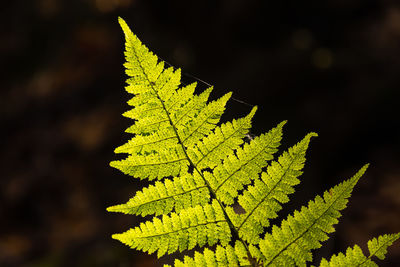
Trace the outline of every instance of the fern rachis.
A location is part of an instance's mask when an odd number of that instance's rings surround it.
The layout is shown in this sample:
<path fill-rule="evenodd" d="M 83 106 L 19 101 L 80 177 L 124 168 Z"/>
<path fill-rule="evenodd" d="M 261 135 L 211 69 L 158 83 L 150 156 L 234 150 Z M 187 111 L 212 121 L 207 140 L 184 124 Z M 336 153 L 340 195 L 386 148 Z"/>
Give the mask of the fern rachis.
<path fill-rule="evenodd" d="M 289 195 L 295 192 L 294 186 L 299 185 L 309 143 L 316 134 L 312 132 L 274 160 L 274 155 L 279 149 L 284 121 L 268 132 L 245 142 L 249 132 L 256 107 L 245 117 L 221 124 L 220 120 L 231 92 L 212 102 L 208 102 L 212 87 L 198 95 L 194 94 L 196 83 L 181 87 L 181 70 L 169 68 L 144 46 L 121 18 L 120 23 L 126 38 L 126 72 L 129 77 L 126 90 L 134 96 L 127 103 L 134 107 L 123 115 L 136 121 L 127 131 L 134 135 L 127 143 L 117 148 L 114 152 L 129 154 L 125 160 L 113 161 L 110 165 L 135 178 L 156 180 L 153 184 L 136 193 L 127 203 L 110 207 L 109 211 L 144 216 L 153 215 L 152 219 L 123 233 L 112 236 L 133 248 L 150 253 L 157 252 L 157 256 L 209 246 L 200 252 L 196 251 L 193 257 L 184 256 L 183 261 L 175 260 L 175 266 L 304 266 L 313 259 L 311 251 L 320 247 L 322 242 L 328 239 L 328 234 L 334 232 L 333 225 L 337 223 L 341 210 L 345 208 L 354 187 L 367 168 L 367 164 L 351 178 L 334 187 L 282 221 L 280 226 L 270 224 L 270 220 L 276 218 L 283 205 L 289 201 Z M 320 266 L 375 266 L 370 257 L 384 258 L 387 247 L 399 238 L 400 234 L 381 236 L 368 242 L 369 256 L 364 256 L 358 246 L 348 249 L 345 254 L 334 255 L 330 260 L 322 259 Z M 243 213 L 236 213 L 232 207 L 238 204 L 244 209 Z"/>

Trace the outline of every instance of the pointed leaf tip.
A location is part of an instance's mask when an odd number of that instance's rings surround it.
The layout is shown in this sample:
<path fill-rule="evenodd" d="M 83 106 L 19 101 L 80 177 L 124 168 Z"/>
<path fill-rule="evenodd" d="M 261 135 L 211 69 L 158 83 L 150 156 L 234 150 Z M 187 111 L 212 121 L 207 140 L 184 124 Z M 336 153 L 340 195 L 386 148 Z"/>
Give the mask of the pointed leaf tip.
<path fill-rule="evenodd" d="M 128 27 L 126 22 L 125 21 L 125 20 L 120 17 L 118 17 L 118 22 L 123 30 Z"/>
<path fill-rule="evenodd" d="M 106 210 L 109 212 L 116 212 L 116 207 L 118 207 L 114 205 L 114 206 L 107 207 Z"/>
<path fill-rule="evenodd" d="M 368 163 L 364 165 L 362 166 L 364 167 L 360 167 L 362 168 L 358 171 L 357 175 L 358 175 L 362 176 L 366 171 L 368 168 L 370 164 Z"/>
<path fill-rule="evenodd" d="M 120 240 L 121 236 L 121 234 L 114 234 L 111 236 L 113 238 L 111 239 Z"/>
<path fill-rule="evenodd" d="M 360 173 L 362 170 L 362 174 L 360 175 L 362 175 L 366 172 L 369 167 L 370 164 L 368 163 L 366 164 L 361 168 Z"/>
<path fill-rule="evenodd" d="M 276 129 L 280 129 L 278 130 L 281 131 L 283 130 L 283 126 L 285 126 L 288 121 L 286 120 L 285 120 L 281 122 L 276 126 Z"/>
<path fill-rule="evenodd" d="M 311 139 L 313 137 L 318 137 L 318 134 L 315 132 L 310 132 L 307 136 Z"/>
<path fill-rule="evenodd" d="M 288 121 L 289 120 L 285 120 L 280 123 L 279 124 L 278 126 L 283 127 Z"/>
<path fill-rule="evenodd" d="M 309 133 L 304 137 L 302 141 L 299 142 L 303 143 L 306 146 L 308 146 L 310 142 L 313 137 L 317 137 L 318 135 L 318 134 L 314 132 L 311 132 Z"/>
<path fill-rule="evenodd" d="M 126 39 L 129 35 L 133 35 L 133 34 L 130 28 L 126 22 L 125 21 L 125 20 L 120 17 L 118 17 L 118 21 L 123 31 L 125 36 L 126 36 Z"/>
<path fill-rule="evenodd" d="M 125 20 L 121 17 L 119 16 L 118 15 L 118 20 L 119 24 L 120 24 L 126 24 Z M 121 25 L 121 26 L 122 26 L 123 25 Z"/>
<path fill-rule="evenodd" d="M 110 167 L 115 167 L 116 165 L 116 161 L 111 161 L 109 164 Z"/>
<path fill-rule="evenodd" d="M 368 168 L 369 164 L 365 164 L 365 165 L 350 179 L 354 181 L 354 183 L 355 185 L 364 174 Z"/>
<path fill-rule="evenodd" d="M 254 106 L 250 112 L 247 116 L 252 118 L 255 114 L 258 108 L 257 106 Z"/>

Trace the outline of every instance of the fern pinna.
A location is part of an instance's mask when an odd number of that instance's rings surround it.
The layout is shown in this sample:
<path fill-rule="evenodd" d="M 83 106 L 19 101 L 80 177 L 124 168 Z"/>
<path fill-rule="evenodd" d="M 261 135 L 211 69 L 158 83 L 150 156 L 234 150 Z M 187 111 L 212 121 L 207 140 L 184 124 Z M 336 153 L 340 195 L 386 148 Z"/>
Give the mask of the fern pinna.
<path fill-rule="evenodd" d="M 114 152 L 129 154 L 125 159 L 111 162 L 112 166 L 133 177 L 156 182 L 138 192 L 127 203 L 110 207 L 107 211 L 144 216 L 153 215 L 152 219 L 134 228 L 112 237 L 131 247 L 150 253 L 156 252 L 158 257 L 179 251 L 198 249 L 192 257 L 186 256 L 181 260 L 175 260 L 175 266 L 304 266 L 312 260 L 311 250 L 321 247 L 321 242 L 328 240 L 328 234 L 334 232 L 333 225 L 337 223 L 341 210 L 345 208 L 354 186 L 367 169 L 367 164 L 352 177 L 309 202 L 307 206 L 289 216 L 278 225 L 270 226 L 270 220 L 276 218 L 284 203 L 288 202 L 295 185 L 299 184 L 306 153 L 311 139 L 318 134 L 309 133 L 302 140 L 274 159 L 282 137 L 283 122 L 268 132 L 248 141 L 244 138 L 249 132 L 256 107 L 245 117 L 221 124 L 220 120 L 231 92 L 212 102 L 208 102 L 212 87 L 199 94 L 194 94 L 196 83 L 181 87 L 181 69 L 167 68 L 153 53 L 149 51 L 131 31 L 123 19 L 118 19 L 126 37 L 126 72 L 129 77 L 126 90 L 134 96 L 127 103 L 134 107 L 123 115 L 136 121 L 127 131 L 134 135 L 127 143 L 117 148 Z M 371 257 L 383 258 L 387 247 L 399 238 L 400 234 L 379 236 L 368 243 L 369 255 L 365 256 L 359 247 L 349 248 L 346 253 L 333 256 L 330 260 L 322 259 L 320 266 L 376 266 Z M 244 211 L 239 213 L 234 210 L 235 205 L 242 207 Z"/>

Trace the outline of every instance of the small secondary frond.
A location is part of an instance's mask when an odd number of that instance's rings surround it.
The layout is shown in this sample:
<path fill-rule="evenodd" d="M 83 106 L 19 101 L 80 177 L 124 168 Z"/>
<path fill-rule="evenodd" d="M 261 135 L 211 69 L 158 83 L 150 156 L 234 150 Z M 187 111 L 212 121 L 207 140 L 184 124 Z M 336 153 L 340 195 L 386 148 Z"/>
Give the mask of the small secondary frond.
<path fill-rule="evenodd" d="M 375 256 L 383 261 L 387 252 L 387 248 L 400 238 L 400 233 L 396 234 L 391 234 L 379 236 L 378 238 L 374 238 L 368 242 L 369 256 L 367 257 L 364 255 L 360 247 L 356 245 L 352 248 L 349 247 L 346 251 L 346 254 L 340 253 L 331 257 L 329 261 L 323 258 L 319 266 L 322 267 L 344 267 L 351 266 L 358 267 L 378 266 L 371 258 Z"/>
<path fill-rule="evenodd" d="M 366 165 L 356 175 L 319 196 L 281 222 L 279 227 L 275 225 L 270 228 L 270 220 L 278 217 L 278 213 L 294 191 L 294 186 L 299 184 L 311 138 L 317 134 L 311 133 L 298 143 L 273 160 L 282 138 L 283 121 L 267 133 L 247 139 L 257 107 L 253 108 L 246 117 L 220 122 L 232 93 L 230 92 L 215 100 L 209 100 L 213 86 L 196 95 L 196 83 L 183 86 L 181 82 L 181 70 L 166 66 L 131 31 L 125 21 L 120 18 L 119 22 L 125 35 L 125 66 L 128 77 L 126 91 L 133 95 L 128 102 L 130 109 L 123 114 L 134 122 L 125 132 L 132 134 L 129 140 L 115 149 L 115 153 L 124 153 L 124 158 L 112 161 L 111 166 L 135 178 L 150 180 L 150 185 L 136 192 L 126 203 L 109 207 L 107 211 L 151 217 L 146 222 L 112 237 L 133 248 L 149 253 L 157 253 L 158 257 L 176 252 L 202 248 L 201 252 L 195 251 L 193 257 L 185 256 L 183 261 L 175 260 L 175 266 L 305 266 L 312 258 L 311 250 L 318 248 L 334 229 L 333 225 L 337 223 L 341 210 L 345 208 L 354 186 L 366 170 Z M 321 266 L 376 266 L 371 257 L 384 258 L 387 247 L 399 238 L 399 234 L 381 236 L 368 242 L 370 257 L 365 257 L 359 247 L 349 248 L 346 254 L 339 254 L 321 262 Z"/>

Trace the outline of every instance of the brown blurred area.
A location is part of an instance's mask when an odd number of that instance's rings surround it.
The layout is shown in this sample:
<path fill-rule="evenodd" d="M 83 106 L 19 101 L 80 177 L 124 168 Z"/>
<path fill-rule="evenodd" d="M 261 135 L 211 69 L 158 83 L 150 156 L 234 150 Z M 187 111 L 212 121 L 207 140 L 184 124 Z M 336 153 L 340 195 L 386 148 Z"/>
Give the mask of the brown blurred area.
<path fill-rule="evenodd" d="M 400 61 L 400 4 L 396 0 L 374 1 L 368 0 L 302 1 L 199 1 L 90 0 L 80 1 L 46 0 L 4 2 L 0 10 L 0 82 L 1 156 L 0 205 L 0 266 L 156 266 L 169 262 L 169 258 L 158 261 L 154 257 L 132 250 L 111 239 L 111 235 L 137 225 L 141 218 L 107 213 L 105 207 L 126 201 L 144 184 L 107 166 L 110 160 L 117 159 L 112 150 L 130 137 L 123 132 L 132 122 L 119 115 L 129 108 L 126 103 L 130 96 L 124 91 L 123 37 L 116 18 L 121 15 L 146 45 L 164 60 L 183 69 L 185 83 L 194 81 L 193 75 L 215 85 L 214 99 L 230 89 L 235 99 L 260 106 L 254 121 L 254 134 L 265 132 L 282 120 L 288 119 L 282 150 L 298 141 L 309 131 L 316 131 L 320 136 L 312 142 L 302 182 L 284 214 L 302 206 L 311 198 L 352 175 L 366 162 L 371 162 L 370 170 L 359 183 L 331 239 L 323 250 L 315 254 L 317 264 L 320 257 L 339 252 L 356 243 L 366 250 L 366 241 L 378 234 L 400 232 L 400 137 L 399 133 Z M 389 249 L 387 258 L 380 266 L 400 266 L 400 241 Z M 249 106 L 232 100 L 223 119 L 230 119 L 249 111 Z"/>

